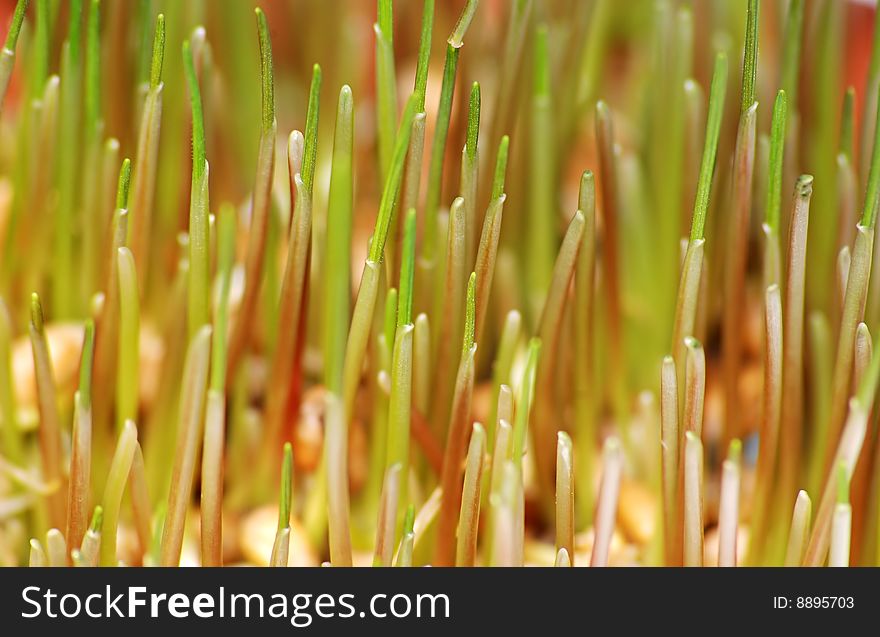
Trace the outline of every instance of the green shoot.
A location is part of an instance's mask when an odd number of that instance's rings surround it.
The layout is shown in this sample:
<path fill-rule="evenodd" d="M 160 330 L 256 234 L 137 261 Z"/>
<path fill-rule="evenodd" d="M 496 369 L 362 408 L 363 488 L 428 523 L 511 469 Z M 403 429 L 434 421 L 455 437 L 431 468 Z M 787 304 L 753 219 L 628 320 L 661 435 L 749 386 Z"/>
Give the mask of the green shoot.
<path fill-rule="evenodd" d="M 13 14 L 13 18 L 8 31 L 3 49 L 0 52 L 0 112 L 2 112 L 2 107 L 13 71 L 15 63 L 16 46 L 21 29 L 28 3 L 28 0 L 18 0 Z"/>
<path fill-rule="evenodd" d="M 192 115 L 192 172 L 189 223 L 189 262 L 190 274 L 188 311 L 187 315 L 189 339 L 192 340 L 201 327 L 209 323 L 209 307 L 208 200 L 208 163 L 206 158 L 204 122 L 200 90 L 193 59 L 193 55 L 190 40 L 183 43 L 183 57 Z"/>
<path fill-rule="evenodd" d="M 719 53 L 716 57 L 710 92 L 705 141 L 694 208 L 691 233 L 690 238 L 692 243 L 704 237 L 708 207 L 722 118 L 727 78 L 727 56 L 723 53 Z"/>
<path fill-rule="evenodd" d="M 461 463 L 465 453 L 465 447 L 470 416 L 475 374 L 474 361 L 476 346 L 474 342 L 475 298 L 475 274 L 471 273 L 468 284 L 461 356 L 456 377 L 447 432 L 440 484 L 442 488 L 437 537 L 436 563 L 440 565 L 454 565 L 456 548 L 454 542 L 457 517 L 460 512 L 462 500 Z M 474 497 L 479 498 L 479 492 Z"/>
<path fill-rule="evenodd" d="M 130 229 L 130 240 L 135 258 L 141 290 L 144 291 L 148 269 L 150 242 L 156 181 L 163 92 L 162 73 L 165 42 L 165 28 L 164 15 L 160 14 L 157 18 L 153 43 L 149 90 L 145 98 L 140 128 L 138 136 L 138 145 L 133 179 L 134 183 L 134 193 L 130 207 L 133 219 Z"/>
<path fill-rule="evenodd" d="M 404 239 L 397 312 L 397 327 L 412 324 L 412 312 L 413 288 L 415 261 L 416 217 L 415 209 L 410 209 L 407 213 L 405 223 Z"/>
<path fill-rule="evenodd" d="M 855 335 L 860 316 L 865 305 L 872 263 L 874 235 L 873 226 L 862 223 L 858 226 L 852 253 L 852 260 L 848 276 L 838 338 L 838 346 L 833 375 L 831 412 L 823 474 L 829 476 L 832 469 L 831 459 L 834 453 L 846 419 L 850 380 L 853 364 Z M 872 179 L 876 180 L 880 179 L 880 144 L 878 144 L 878 167 L 872 167 Z M 869 223 L 873 225 L 873 219 L 868 219 Z"/>
<path fill-rule="evenodd" d="M 787 97 L 785 91 L 779 90 L 774 103 L 771 127 L 771 140 L 765 221 L 772 231 L 774 237 L 777 242 L 780 230 L 780 216 L 783 180 L 783 160 L 786 129 Z"/>
<path fill-rule="evenodd" d="M 524 273 L 531 319 L 534 324 L 540 310 L 543 294 L 551 280 L 556 239 L 555 234 L 556 204 L 555 195 L 554 136 L 550 78 L 550 63 L 548 47 L 548 30 L 546 25 L 540 25 L 535 33 L 534 60 L 531 101 L 530 160 L 530 179 L 533 187 L 529 189 L 528 213 L 526 218 L 527 254 L 529 266 Z M 613 266 L 609 263 L 609 269 L 613 270 Z M 608 248 L 613 251 L 613 245 Z"/>
<path fill-rule="evenodd" d="M 742 88 L 741 111 L 743 115 L 755 103 L 755 95 L 757 71 L 758 47 L 759 17 L 759 0 L 749 0 L 747 11 L 747 21 L 743 63 Z"/>
<path fill-rule="evenodd" d="M 312 77 L 310 87 L 302 159 L 302 166 L 301 173 L 304 186 L 311 196 L 312 193 L 317 154 L 317 139 L 319 116 L 320 90 L 322 82 L 322 73 L 320 65 L 314 64 L 312 71 Z"/>
<path fill-rule="evenodd" d="M 446 54 L 435 127 L 435 134 L 432 147 L 425 204 L 425 235 L 423 251 L 423 258 L 431 264 L 435 261 L 438 244 L 437 232 L 443 172 L 443 167 L 456 79 L 459 56 L 464 37 L 477 8 L 478 0 L 467 0 L 466 4 L 453 32 L 447 41 Z"/>
<path fill-rule="evenodd" d="M 832 523 L 830 545 L 829 559 L 828 563 L 830 567 L 846 567 L 850 565 L 850 551 L 852 516 L 852 508 L 850 504 L 850 479 L 845 462 L 838 466 L 837 487 L 837 496 Z"/>
<path fill-rule="evenodd" d="M 339 318 L 325 326 L 324 354 L 325 358 L 325 383 L 333 392 L 342 392 L 345 341 L 347 334 L 346 324 L 350 314 L 351 296 L 351 241 L 353 205 L 353 166 L 354 108 L 351 88 L 346 85 L 341 88 L 338 102 L 328 203 L 327 242 L 327 270 L 326 275 L 327 287 L 325 295 L 325 316 Z"/>
<path fill-rule="evenodd" d="M 379 153 L 381 176 L 384 180 L 390 168 L 393 149 L 395 142 L 394 129 L 397 116 L 397 99 L 393 39 L 393 0 L 378 0 L 377 23 L 373 26 L 376 37 L 376 82 Z"/>
<path fill-rule="evenodd" d="M 286 567 L 288 563 L 291 505 L 293 485 L 293 456 L 290 442 L 284 444 L 280 488 L 278 524 L 269 565 L 275 567 Z"/>
<path fill-rule="evenodd" d="M 489 302 L 495 272 L 503 215 L 503 207 L 507 197 L 502 193 L 491 201 L 483 221 L 482 229 L 474 267 L 477 277 L 476 291 L 477 301 L 475 323 L 475 341 L 481 342 L 487 314 L 490 307 Z"/>
<path fill-rule="evenodd" d="M 532 338 L 529 342 L 527 362 L 523 372 L 520 388 L 520 393 L 517 403 L 516 418 L 514 428 L 513 459 L 519 464 L 525 450 L 525 444 L 530 412 L 532 406 L 537 368 L 542 345 L 540 339 Z"/>
<path fill-rule="evenodd" d="M 408 505 L 408 481 L 410 458 L 410 435 L 412 400 L 412 365 L 413 353 L 412 294 L 415 252 L 415 211 L 411 209 L 407 212 L 399 286 L 396 302 L 393 294 L 389 294 L 386 315 L 386 343 L 393 343 L 391 367 L 391 389 L 388 411 L 388 428 L 385 460 L 386 474 L 395 466 L 399 466 L 403 476 L 401 480 L 397 502 L 398 516 L 402 515 Z M 392 546 L 396 546 L 395 525 L 392 529 Z"/>
<path fill-rule="evenodd" d="M 478 143 L 480 122 L 481 100 L 480 84 L 476 81 L 472 85 L 469 102 L 466 141 L 462 156 L 460 187 L 460 193 L 465 203 L 466 231 L 466 255 L 469 260 L 474 257 L 476 250 L 476 245 L 478 221 L 476 211 L 477 187 L 479 163 L 478 150 Z"/>
<path fill-rule="evenodd" d="M 554 434 L 556 426 L 550 424 L 559 421 L 560 413 L 554 408 L 553 388 L 558 379 L 555 372 L 557 365 L 559 344 L 563 336 L 562 324 L 571 281 L 575 272 L 585 224 L 584 212 L 577 211 L 570 222 L 555 262 L 550 283 L 537 332 L 542 344 L 543 355 L 539 361 L 536 374 L 538 387 L 535 399 L 536 413 L 533 435 L 535 443 L 535 460 L 539 473 L 539 484 L 547 496 L 551 492 L 550 475 L 554 464 L 553 460 L 556 443 Z"/>
<path fill-rule="evenodd" d="M 84 96 L 86 131 L 89 142 L 96 145 L 99 143 L 100 119 L 100 21 L 100 0 L 92 0 L 88 17 L 86 39 Z M 164 37 L 162 43 L 164 48 Z"/>
<path fill-rule="evenodd" d="M 411 567 L 412 565 L 414 542 L 414 523 L 415 513 L 414 508 L 411 504 L 407 510 L 403 526 L 403 537 L 397 555 L 396 567 Z"/>
<path fill-rule="evenodd" d="M 465 283 L 467 274 L 466 241 L 466 212 L 463 197 L 457 197 L 453 202 L 449 215 L 446 256 L 445 281 L 442 291 L 435 294 L 436 309 L 434 311 L 437 316 L 442 316 L 443 320 L 436 334 L 434 347 L 436 360 L 435 381 L 437 387 L 432 406 L 432 423 L 436 432 L 441 434 L 449 420 L 450 402 L 460 349 L 464 321 Z"/>
<path fill-rule="evenodd" d="M 427 86 L 428 72 L 434 17 L 434 10 L 435 0 L 425 0 L 423 8 L 422 25 L 418 54 L 414 87 L 414 92 L 419 95 L 418 112 L 424 112 L 425 108 L 425 97 Z"/>
<path fill-rule="evenodd" d="M 259 7 L 255 9 L 260 50 L 261 66 L 261 101 L 262 113 L 261 122 L 262 130 L 266 132 L 274 129 L 275 123 L 275 106 L 272 49 L 267 20 L 264 12 Z"/>
<path fill-rule="evenodd" d="M 864 376 L 855 397 L 850 400 L 848 417 L 840 435 L 829 439 L 834 442 L 834 453 L 830 467 L 837 468 L 843 463 L 846 471 L 847 477 L 851 477 L 862 448 L 867 431 L 869 414 L 864 405 L 873 403 L 877 387 L 877 380 L 880 375 L 880 347 L 874 351 L 869 367 Z M 803 557 L 803 566 L 819 566 L 824 562 L 827 556 L 831 539 L 831 530 L 835 505 L 837 476 L 833 470 L 828 470 L 826 476 L 819 505 L 810 539 Z"/>
<path fill-rule="evenodd" d="M 501 139 L 496 157 L 496 161 L 492 185 L 491 200 L 493 201 L 497 199 L 504 193 L 505 179 L 507 170 L 509 147 L 509 137 L 505 134 Z"/>
<path fill-rule="evenodd" d="M 786 275 L 783 293 L 783 359 L 782 380 L 783 384 L 780 423 L 779 473 L 780 493 L 792 494 L 798 483 L 798 475 L 801 469 L 797 449 L 802 449 L 802 428 L 798 423 L 802 423 L 803 375 L 797 371 L 802 369 L 804 360 L 803 343 L 803 332 L 806 285 L 806 254 L 808 242 L 808 230 L 813 179 L 808 174 L 798 178 L 795 189 L 785 264 Z M 792 504 L 790 494 L 783 509 L 786 513 Z M 819 416 L 820 422 L 828 422 L 824 408 Z M 825 390 L 815 387 L 819 394 Z"/>
<path fill-rule="evenodd" d="M 47 338 L 44 325 L 44 314 L 39 296 L 35 292 L 31 297 L 31 318 L 29 330 L 36 381 L 40 423 L 38 434 L 43 477 L 46 482 L 55 486 L 55 490 L 48 496 L 49 526 L 56 528 L 64 528 L 65 504 L 63 478 L 61 473 L 62 449 L 60 418 L 56 401 L 56 386 Z"/>
<path fill-rule="evenodd" d="M 873 228 L 876 220 L 878 207 L 880 207 L 880 174 L 880 125 L 875 123 L 875 136 L 873 142 L 871 158 L 866 191 L 862 214 L 860 224 L 868 228 Z M 878 109 L 877 117 L 877 121 L 880 122 L 880 109 Z"/>
<path fill-rule="evenodd" d="M 410 96 L 403 113 L 396 135 L 390 166 L 382 193 L 375 229 L 370 246 L 368 260 L 377 264 L 381 263 L 384 256 L 385 244 L 387 240 L 394 207 L 400 189 L 408 146 L 412 128 L 412 121 L 415 116 L 418 97 L 415 93 Z"/>
<path fill-rule="evenodd" d="M 137 421 L 138 409 L 140 316 L 140 311 L 138 298 L 137 276 L 133 255 L 127 247 L 121 247 L 117 254 L 118 263 L 119 305 L 119 337 L 117 371 L 118 377 L 116 410 L 119 429 L 128 420 Z"/>
<path fill-rule="evenodd" d="M 34 35 L 34 56 L 31 69 L 30 88 L 32 98 L 38 98 L 49 76 L 50 34 L 51 29 L 49 0 L 35 0 L 36 8 L 36 15 Z"/>
<path fill-rule="evenodd" d="M 84 565 L 93 567 L 98 565 L 101 535 L 101 531 L 103 527 L 103 506 L 97 505 L 94 510 L 89 526 L 83 538 L 80 548 L 82 559 Z"/>
<path fill-rule="evenodd" d="M 252 204 L 253 211 L 245 265 L 245 287 L 238 316 L 232 331 L 229 348 L 228 375 L 232 375 L 247 345 L 247 327 L 256 308 L 259 291 L 263 281 L 271 204 L 272 186 L 274 174 L 276 125 L 275 120 L 274 85 L 271 44 L 265 14 L 257 8 L 256 17 L 260 45 L 262 114 L 260 139 Z M 309 106 L 309 116 L 314 111 L 314 128 L 317 128 L 317 94 L 320 84 L 320 70 L 314 74 Z M 313 137 L 310 145 L 308 128 L 307 130 L 303 171 L 309 163 L 313 171 L 316 142 Z M 308 193 L 311 194 L 311 180 L 306 182 L 304 172 L 304 179 Z"/>
<path fill-rule="evenodd" d="M 18 0 L 13 14 L 13 18 L 4 44 L 4 49 L 8 51 L 14 52 L 17 43 L 24 17 L 28 4 L 28 0 Z"/>
<path fill-rule="evenodd" d="M 447 41 L 450 46 L 457 48 L 462 46 L 464 37 L 473 18 L 479 4 L 479 0 L 467 0 L 464 8 L 458 20 L 452 33 Z"/>
<path fill-rule="evenodd" d="M 74 244 L 73 239 L 77 170 L 76 151 L 78 147 L 81 77 L 81 28 L 82 0 L 72 0 L 69 4 L 69 24 L 67 37 L 62 48 L 58 170 L 59 198 L 54 230 L 53 263 L 54 267 L 53 306 L 60 317 L 67 318 L 73 314 L 73 292 L 75 288 L 68 279 L 73 267 Z"/>
<path fill-rule="evenodd" d="M 236 223 L 236 210 L 232 205 L 226 204 L 221 207 L 217 220 L 218 228 L 218 248 L 217 267 L 220 285 L 214 317 L 214 324 L 215 336 L 212 340 L 211 366 L 210 389 L 223 394 L 226 385 L 227 331 L 229 308 L 229 298 L 232 281 L 232 271 L 235 255 Z"/>
<path fill-rule="evenodd" d="M 165 44 L 165 23 L 163 14 L 159 14 L 157 18 L 152 50 L 152 55 L 150 69 L 150 90 L 158 88 L 162 81 L 162 70 L 164 58 Z"/>
<path fill-rule="evenodd" d="M 118 520 L 123 494 L 129 475 L 137 443 L 137 430 L 133 421 L 127 419 L 120 431 L 119 437 L 110 467 L 102 502 L 103 520 L 101 531 L 100 560 L 101 566 L 118 566 L 117 550 L 117 538 Z"/>

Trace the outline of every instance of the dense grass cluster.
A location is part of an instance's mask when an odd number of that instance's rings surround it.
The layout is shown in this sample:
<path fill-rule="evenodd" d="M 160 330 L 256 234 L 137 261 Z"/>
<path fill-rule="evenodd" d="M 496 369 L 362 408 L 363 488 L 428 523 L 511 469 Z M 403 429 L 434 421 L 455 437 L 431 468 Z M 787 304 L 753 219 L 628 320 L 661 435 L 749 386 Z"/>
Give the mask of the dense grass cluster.
<path fill-rule="evenodd" d="M 880 446 L 875 398 L 880 362 L 871 340 L 880 323 L 880 272 L 873 239 L 880 200 L 880 37 L 871 41 L 871 8 L 836 0 L 639 0 L 273 1 L 262 8 L 242 1 L 17 0 L 0 66 L 0 564 L 63 565 L 555 565 L 880 565 Z"/>

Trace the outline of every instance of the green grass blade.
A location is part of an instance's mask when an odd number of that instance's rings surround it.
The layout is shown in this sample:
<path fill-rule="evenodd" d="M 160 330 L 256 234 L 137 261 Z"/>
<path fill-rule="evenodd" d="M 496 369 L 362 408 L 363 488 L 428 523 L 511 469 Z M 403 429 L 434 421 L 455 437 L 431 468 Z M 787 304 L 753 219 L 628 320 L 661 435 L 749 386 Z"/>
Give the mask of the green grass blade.
<path fill-rule="evenodd" d="M 746 36 L 744 49 L 741 102 L 741 112 L 744 113 L 755 103 L 758 51 L 759 15 L 759 0 L 749 0 L 747 11 L 747 17 Z"/>
<path fill-rule="evenodd" d="M 783 163 L 786 128 L 786 117 L 788 105 L 785 90 L 779 90 L 774 103 L 771 127 L 768 185 L 767 190 L 767 199 L 765 211 L 765 221 L 777 237 L 780 231 L 780 217 L 783 181 Z"/>
<path fill-rule="evenodd" d="M 710 92 L 708 114 L 704 147 L 692 221 L 691 241 L 701 240 L 704 236 L 708 207 L 722 118 L 727 77 L 727 55 L 720 52 L 716 57 Z"/>
<path fill-rule="evenodd" d="M 330 390 L 341 394 L 342 389 L 345 346 L 351 302 L 351 246 L 354 178 L 353 167 L 354 107 L 351 89 L 346 85 L 341 89 L 338 103 L 329 192 L 327 219 L 327 259 L 325 303 L 325 316 L 334 318 L 325 328 L 324 361 L 324 382 Z"/>
<path fill-rule="evenodd" d="M 127 247 L 121 247 L 117 253 L 117 264 L 119 292 L 119 337 L 117 367 L 117 393 L 116 410 L 118 426 L 121 428 L 127 420 L 134 421 L 138 419 L 139 362 L 140 313 L 136 270 L 133 255 Z"/>

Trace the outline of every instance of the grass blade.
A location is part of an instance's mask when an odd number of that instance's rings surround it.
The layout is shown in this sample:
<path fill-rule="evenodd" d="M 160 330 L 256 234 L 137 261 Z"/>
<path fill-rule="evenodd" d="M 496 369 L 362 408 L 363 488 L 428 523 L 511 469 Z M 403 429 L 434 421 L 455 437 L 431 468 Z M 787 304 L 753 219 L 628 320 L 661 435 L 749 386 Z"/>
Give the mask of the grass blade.
<path fill-rule="evenodd" d="M 28 0 L 18 0 L 14 11 L 12 20 L 0 57 L 0 112 L 2 112 L 2 105 L 5 98 L 13 71 L 15 63 L 16 46 L 28 4 Z"/>
<path fill-rule="evenodd" d="M 137 274 L 133 255 L 127 247 L 120 247 L 117 252 L 117 265 L 119 292 L 119 337 L 117 371 L 118 376 L 116 410 L 118 426 L 122 426 L 126 420 L 136 420 L 138 415 L 139 364 L 140 310 L 138 296 Z"/>
<path fill-rule="evenodd" d="M 274 171 L 276 130 L 272 49 L 267 20 L 261 9 L 255 10 L 260 46 L 261 70 L 261 95 L 262 111 L 259 148 L 252 204 L 252 218 L 245 264 L 245 288 L 230 340 L 229 351 L 228 374 L 230 378 L 248 344 L 247 328 L 256 307 L 258 295 L 263 278 L 271 202 L 271 196 Z M 320 67 L 314 67 L 309 104 L 309 116 L 314 116 L 317 125 L 317 95 L 320 85 Z M 304 165 L 314 161 L 313 155 L 316 150 L 316 139 L 309 138 L 307 129 L 304 156 Z M 303 175 L 306 188 L 311 196 L 311 183 Z"/>
<path fill-rule="evenodd" d="M 565 551 L 569 567 L 573 564 L 570 556 L 574 556 L 574 477 L 572 447 L 572 441 L 566 432 L 557 432 L 556 482 L 556 548 L 559 553 Z"/>
<path fill-rule="evenodd" d="M 376 543 L 373 566 L 391 566 L 398 506 L 398 502 L 402 477 L 400 465 L 394 465 L 387 470 L 383 484 L 376 537 Z"/>
<path fill-rule="evenodd" d="M 55 528 L 63 528 L 65 521 L 64 477 L 61 475 L 62 449 L 60 418 L 56 401 L 56 386 L 48 344 L 44 327 L 44 316 L 40 297 L 34 293 L 31 298 L 31 318 L 29 330 L 36 381 L 40 421 L 38 432 L 41 461 L 44 481 L 53 486 L 53 491 L 47 498 L 49 525 Z"/>
<path fill-rule="evenodd" d="M 379 153 L 380 179 L 385 180 L 390 168 L 395 136 L 395 122 L 397 118 L 397 99 L 393 37 L 393 0 L 378 0 L 377 22 L 373 26 L 376 38 L 376 68 L 377 121 Z"/>
<path fill-rule="evenodd" d="M 354 176 L 353 168 L 354 106 L 351 88 L 345 84 L 340 91 L 337 111 L 327 215 L 327 262 L 325 302 L 325 316 L 337 318 L 325 326 L 324 358 L 325 362 L 324 383 L 331 391 L 342 392 L 345 343 L 351 300 L 351 244 Z"/>
<path fill-rule="evenodd" d="M 208 176 L 209 172 L 205 148 L 205 133 L 200 90 L 193 59 L 192 46 L 190 40 L 183 43 L 183 56 L 192 114 L 192 171 L 189 222 L 189 266 L 190 270 L 188 318 L 188 334 L 190 340 L 194 339 L 201 327 L 209 323 L 209 307 L 208 202 Z"/>
<path fill-rule="evenodd" d="M 785 560 L 785 566 L 790 567 L 797 566 L 801 564 L 810 534 L 811 501 L 807 491 L 801 490 L 798 494 L 795 502 Z"/>
<path fill-rule="evenodd" d="M 555 433 L 553 423 L 559 422 L 562 416 L 554 407 L 557 403 L 554 396 L 554 387 L 558 381 L 556 374 L 558 349 L 561 340 L 563 319 L 570 286 L 574 275 L 585 226 L 585 217 L 581 211 L 577 211 L 570 222 L 555 262 L 550 287 L 547 294 L 537 333 L 541 341 L 543 354 L 538 364 L 537 374 L 536 415 L 533 431 L 535 446 L 535 460 L 538 471 L 538 482 L 546 496 L 552 492 L 550 484 L 554 463 Z"/>
<path fill-rule="evenodd" d="M 291 506 L 293 487 L 293 460 L 292 447 L 290 443 L 285 443 L 283 448 L 279 506 L 278 526 L 270 558 L 269 565 L 273 567 L 284 567 L 288 566 Z"/>
<path fill-rule="evenodd" d="M 328 392 L 325 401 L 325 436 L 324 463 L 327 468 L 328 519 L 330 555 L 331 563 L 335 566 L 352 566 L 351 532 L 349 522 L 349 515 L 348 427 L 340 398 L 332 392 Z"/>
<path fill-rule="evenodd" d="M 100 560 L 101 566 L 118 566 L 117 545 L 117 531 L 119 514 L 122 499 L 126 484 L 128 480 L 137 444 L 137 430 L 133 421 L 127 420 L 122 427 L 110 467 L 102 502 L 103 520 L 101 531 Z"/>
<path fill-rule="evenodd" d="M 485 453 L 485 429 L 478 423 L 474 423 L 472 430 L 466 459 L 460 512 L 457 531 L 457 542 L 455 566 L 475 566 L 480 510 L 481 481 L 483 474 L 483 465 Z"/>
<path fill-rule="evenodd" d="M 781 413 L 784 408 L 782 402 L 784 387 L 784 355 L 787 339 L 783 338 L 783 310 L 778 286 L 772 284 L 765 292 L 764 317 L 765 346 L 764 363 L 764 384 L 761 423 L 755 485 L 752 508 L 751 537 L 760 538 L 766 536 L 768 524 L 772 521 L 773 510 L 772 505 L 773 486 L 776 482 L 777 451 L 779 442 Z M 760 565 L 763 559 L 764 543 L 749 542 L 748 565 Z M 786 461 L 779 461 L 783 466 Z"/>
<path fill-rule="evenodd" d="M 205 392 L 208 380 L 212 328 L 206 324 L 198 332 L 189 345 L 184 371 L 178 422 L 177 444 L 168 499 L 167 513 L 162 534 L 160 562 L 161 566 L 175 566 L 179 563 L 184 536 L 186 515 L 196 471 L 196 461 L 201 441 L 205 402 Z"/>
<path fill-rule="evenodd" d="M 455 560 L 455 529 L 462 502 L 461 462 L 465 454 L 465 446 L 470 418 L 472 396 L 475 379 L 475 362 L 476 345 L 474 340 L 475 300 L 475 274 L 472 273 L 468 284 L 466 318 L 460 360 L 453 393 L 440 483 L 442 491 L 438 523 L 435 564 L 448 566 L 453 565 Z"/>
<path fill-rule="evenodd" d="M 666 356 L 663 361 L 661 375 L 661 451 L 663 494 L 665 564 L 671 566 L 681 565 L 681 550 L 682 544 L 681 527 L 678 522 L 681 518 L 681 505 L 679 494 L 680 459 L 682 455 L 679 422 L 678 394 L 675 364 L 671 356 Z"/>
<path fill-rule="evenodd" d="M 705 397 L 706 375 L 706 368 L 705 355 L 702 345 L 694 337 L 686 337 L 684 341 L 687 352 L 685 363 L 685 379 L 683 413 L 683 432 L 693 432 L 698 438 L 702 438 L 703 410 Z"/>
<path fill-rule="evenodd" d="M 701 441 L 694 432 L 685 432 L 684 466 L 684 540 L 683 563 L 685 567 L 703 566 L 703 493 L 703 450 Z"/>
<path fill-rule="evenodd" d="M 165 22 L 163 13 L 157 17 L 153 43 L 149 87 L 144 102 L 137 142 L 137 148 L 133 179 L 133 194 L 130 208 L 132 216 L 130 231 L 130 239 L 139 277 L 140 290 L 145 293 L 147 279 L 150 250 L 150 242 L 155 194 L 164 86 L 162 75 L 165 47 Z"/>
<path fill-rule="evenodd" d="M 724 363 L 725 395 L 725 432 L 727 441 L 740 435 L 738 383 L 742 352 L 742 310 L 745 304 L 745 282 L 748 256 L 749 222 L 751 214 L 757 116 L 757 103 L 753 102 L 742 110 L 734 153 L 733 184 L 733 209 L 730 217 L 726 242 L 724 281 L 724 311 L 722 325 L 722 359 Z M 743 83 L 744 98 L 748 88 L 746 75 L 750 72 L 754 75 L 754 59 L 750 64 L 747 57 Z M 750 0 L 749 22 L 751 27 L 754 14 L 757 10 L 757 0 Z M 749 43 L 755 36 L 747 38 L 747 55 L 749 50 Z M 754 76 L 750 90 L 754 92 Z M 756 48 L 757 44 L 753 41 L 751 46 Z"/>
<path fill-rule="evenodd" d="M 66 537 L 71 547 L 80 547 L 89 522 L 89 502 L 91 481 L 92 431 L 91 395 L 91 381 L 94 350 L 94 322 L 90 320 L 86 322 L 80 369 L 80 378 L 79 387 L 74 400 L 74 417 L 71 441 L 70 478 L 68 494 Z"/>
<path fill-rule="evenodd" d="M 792 506 L 798 475 L 801 469 L 799 461 L 802 438 L 801 426 L 803 405 L 803 335 L 806 275 L 806 255 L 808 243 L 808 230 L 813 179 L 807 174 L 798 179 L 793 198 L 786 257 L 783 308 L 783 341 L 782 398 L 780 418 L 779 463 L 779 492 L 787 505 L 781 510 L 786 511 Z"/>

